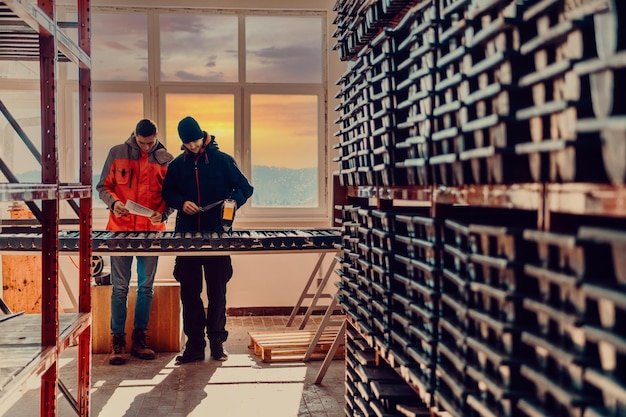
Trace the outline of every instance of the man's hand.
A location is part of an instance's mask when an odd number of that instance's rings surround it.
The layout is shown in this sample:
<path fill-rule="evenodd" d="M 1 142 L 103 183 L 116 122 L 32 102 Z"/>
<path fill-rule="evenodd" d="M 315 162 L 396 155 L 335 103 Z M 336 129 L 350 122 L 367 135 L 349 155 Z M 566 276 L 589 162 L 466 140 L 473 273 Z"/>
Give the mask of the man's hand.
<path fill-rule="evenodd" d="M 152 224 L 158 224 L 162 223 L 162 213 L 155 211 L 149 218 Z"/>
<path fill-rule="evenodd" d="M 191 215 L 196 214 L 200 212 L 200 207 L 197 206 L 194 202 L 190 201 L 185 201 L 183 204 L 182 208 L 183 212 L 189 215 Z"/>
<path fill-rule="evenodd" d="M 121 201 L 116 201 L 113 206 L 113 212 L 117 218 L 129 214 L 129 211 Z"/>

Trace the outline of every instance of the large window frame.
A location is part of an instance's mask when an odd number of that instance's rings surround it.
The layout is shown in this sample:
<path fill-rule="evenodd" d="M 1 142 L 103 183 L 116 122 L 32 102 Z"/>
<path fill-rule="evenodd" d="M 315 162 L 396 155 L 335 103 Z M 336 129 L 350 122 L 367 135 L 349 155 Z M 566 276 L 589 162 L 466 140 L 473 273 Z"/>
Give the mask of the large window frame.
<path fill-rule="evenodd" d="M 305 217 L 321 217 L 326 215 L 328 189 L 330 185 L 326 182 L 327 174 L 328 154 L 326 150 L 325 129 L 325 112 L 326 102 L 323 89 L 316 87 L 285 87 L 278 89 L 274 86 L 256 85 L 248 88 L 244 94 L 244 114 L 251 115 L 251 96 L 258 94 L 266 95 L 277 94 L 308 95 L 317 97 L 317 122 L 318 135 L 323 137 L 317 142 L 318 161 L 317 180 L 319 185 L 317 198 L 319 207 L 311 208 L 285 208 L 279 209 L 271 207 L 266 208 L 260 207 L 251 208 L 252 213 L 260 218 L 269 219 L 279 218 L 285 215 L 290 216 L 294 219 Z M 248 117 L 244 123 L 244 147 L 246 154 L 244 159 L 246 163 L 245 168 L 250 172 L 252 168 L 250 151 L 252 147 L 251 141 L 252 137 L 250 118 Z"/>
<path fill-rule="evenodd" d="M 306 1 L 295 5 L 278 3 L 274 0 L 258 0 L 233 6 L 227 1 L 215 0 L 207 1 L 184 0 L 180 2 L 181 8 L 162 7 L 148 0 L 134 3 L 131 7 L 108 0 L 101 0 L 97 6 L 92 6 L 92 14 L 103 13 L 146 13 L 148 20 L 149 77 L 147 82 L 122 82 L 92 80 L 92 92 L 96 96 L 100 93 L 139 93 L 143 95 L 143 116 L 156 120 L 162 133 L 166 131 L 164 103 L 166 94 L 192 92 L 233 94 L 235 98 L 235 140 L 237 144 L 233 155 L 246 175 L 251 175 L 251 154 L 250 97 L 256 94 L 314 95 L 317 99 L 318 107 L 317 119 L 318 123 L 318 206 L 311 208 L 268 208 L 244 206 L 238 215 L 238 226 L 242 228 L 281 227 L 326 227 L 332 224 L 332 178 L 335 166 L 332 160 L 333 146 L 335 142 L 332 109 L 336 100 L 327 92 L 336 82 L 329 83 L 329 70 L 335 77 L 343 71 L 338 60 L 332 61 L 331 34 L 333 1 Z M 200 13 L 237 15 L 239 20 L 239 54 L 245 56 L 245 15 L 262 15 L 320 17 L 322 26 L 321 40 L 322 56 L 322 82 L 318 84 L 308 84 L 244 83 L 245 65 L 239 64 L 239 83 L 209 83 L 159 82 L 159 13 Z M 59 149 L 68 155 L 74 155 L 79 148 L 76 121 L 77 68 L 72 62 L 59 65 L 57 84 L 57 99 L 63 112 L 58 119 Z M 39 79 L 21 79 L 12 77 L 7 79 L 0 79 L 0 88 L 39 91 Z M 104 228 L 109 211 L 102 208 L 94 208 L 94 228 Z M 61 20 L 72 21 L 76 13 L 74 6 L 63 4 L 57 14 Z M 60 171 L 63 181 L 77 176 L 80 166 L 63 165 Z M 178 138 L 165 138 L 164 142 L 173 154 L 178 154 L 180 146 Z M 268 8 L 260 10 L 229 8 L 250 6 Z M 133 126 L 124 126 L 122 138 L 131 130 Z M 103 167 L 93 166 L 94 175 Z M 68 210 L 62 217 L 73 215 Z M 94 141 L 100 139 L 94 133 Z"/>
<path fill-rule="evenodd" d="M 238 213 L 238 224 L 244 227 L 269 225 L 274 226 L 303 226 L 328 225 L 331 221 L 332 203 L 329 199 L 332 194 L 330 190 L 329 160 L 330 156 L 327 150 L 328 120 L 326 113 L 328 98 L 327 90 L 328 20 L 325 11 L 266 11 L 244 10 L 178 9 L 140 8 L 136 7 L 124 8 L 94 7 L 93 13 L 148 13 L 148 54 L 149 74 L 147 82 L 113 81 L 91 80 L 95 97 L 100 92 L 108 92 L 143 91 L 145 116 L 154 119 L 163 133 L 170 129 L 166 126 L 165 102 L 167 94 L 233 94 L 235 105 L 235 150 L 233 156 L 242 170 L 251 180 L 254 186 L 251 163 L 251 146 L 250 97 L 255 94 L 298 94 L 315 96 L 318 104 L 317 115 L 318 147 L 317 174 L 317 197 L 318 205 L 314 207 L 254 207 L 247 203 Z M 159 13 L 227 14 L 239 16 L 239 81 L 222 83 L 169 81 L 160 81 L 159 76 L 160 68 Z M 245 83 L 245 76 L 245 17 L 252 15 L 267 15 L 274 14 L 280 16 L 292 16 L 319 17 L 322 24 L 320 44 L 323 50 L 321 68 L 323 81 L 319 84 Z M 170 152 L 175 155 L 179 154 L 180 142 L 177 137 L 166 137 L 161 137 Z M 94 213 L 95 217 L 100 218 L 100 214 Z M 94 167 L 95 172 L 101 167 Z"/>

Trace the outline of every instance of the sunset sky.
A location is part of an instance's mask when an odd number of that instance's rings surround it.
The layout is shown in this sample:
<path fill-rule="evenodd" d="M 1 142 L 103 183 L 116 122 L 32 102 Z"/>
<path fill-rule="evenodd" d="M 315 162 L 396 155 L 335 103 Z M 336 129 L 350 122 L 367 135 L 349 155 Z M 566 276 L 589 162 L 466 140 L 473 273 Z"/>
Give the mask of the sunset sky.
<path fill-rule="evenodd" d="M 238 79 L 238 15 L 183 14 L 160 14 L 160 79 L 165 83 L 158 105 L 165 105 L 166 121 L 160 123 L 161 139 L 175 155 L 179 152 L 180 143 L 176 129 L 177 121 L 188 115 L 195 117 L 203 129 L 216 136 L 221 150 L 234 154 L 235 90 L 229 94 L 212 93 L 211 88 L 225 86 L 236 87 Z M 249 82 L 321 84 L 322 54 L 321 42 L 322 20 L 318 17 L 287 17 L 249 16 L 245 18 L 246 30 L 246 77 Z M 251 102 L 251 135 L 253 164 L 294 168 L 317 166 L 317 97 L 300 95 L 265 95 L 253 95 Z M 148 61 L 147 14 L 93 14 L 93 79 L 144 83 L 149 79 Z M 127 137 L 141 115 L 141 99 L 139 94 L 98 94 L 94 94 L 94 137 L 99 136 L 103 140 L 93 147 L 103 154 L 113 144 Z M 199 83 L 198 92 L 189 92 L 189 83 Z M 104 157 L 97 156 L 94 165 L 100 167 Z M 184 84 L 188 90 L 171 91 Z"/>

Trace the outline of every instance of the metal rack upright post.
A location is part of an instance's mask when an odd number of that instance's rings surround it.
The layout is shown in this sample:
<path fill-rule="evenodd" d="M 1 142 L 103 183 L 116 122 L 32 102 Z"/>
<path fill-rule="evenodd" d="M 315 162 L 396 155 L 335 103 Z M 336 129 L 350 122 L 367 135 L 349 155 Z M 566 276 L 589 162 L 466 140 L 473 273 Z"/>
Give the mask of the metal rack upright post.
<path fill-rule="evenodd" d="M 77 0 L 77 44 L 62 29 L 56 17 L 56 6 L 54 0 L 35 3 L 22 0 L 5 0 L 0 3 L 2 26 L 0 33 L 0 48 L 0 59 L 14 61 L 40 61 L 41 131 L 41 184 L 20 183 L 6 175 L 10 182 L 0 184 L 0 201 L 24 201 L 30 203 L 41 200 L 42 266 L 42 314 L 16 315 L 0 322 L 4 354 L 0 360 L 0 414 L 4 412 L 32 378 L 40 378 L 40 416 L 57 416 L 57 400 L 59 391 L 69 400 L 72 407 L 80 416 L 89 416 L 89 406 L 91 339 L 91 298 L 90 289 L 91 273 L 92 191 L 90 15 L 90 0 Z M 57 79 L 57 65 L 60 60 L 74 62 L 79 67 L 79 115 L 80 171 L 78 184 L 60 184 L 59 177 L 57 122 L 59 111 L 56 100 Z M 58 285 L 59 281 L 59 201 L 79 200 L 78 212 L 80 237 L 79 300 L 77 313 L 59 313 Z M 77 398 L 73 398 L 70 392 L 59 379 L 59 357 L 70 345 L 78 345 Z M 37 322 L 41 329 L 40 338 L 24 336 Z"/>

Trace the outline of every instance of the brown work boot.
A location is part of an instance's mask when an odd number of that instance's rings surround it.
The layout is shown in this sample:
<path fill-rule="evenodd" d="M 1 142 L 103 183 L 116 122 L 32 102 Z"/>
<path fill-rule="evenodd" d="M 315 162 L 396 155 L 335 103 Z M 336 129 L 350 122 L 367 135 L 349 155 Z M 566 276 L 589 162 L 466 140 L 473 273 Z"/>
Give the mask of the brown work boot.
<path fill-rule="evenodd" d="M 114 334 L 113 337 L 112 348 L 112 352 L 109 361 L 110 365 L 121 365 L 125 363 L 126 359 L 124 354 L 125 342 L 125 338 L 124 334 Z"/>
<path fill-rule="evenodd" d="M 146 341 L 146 334 L 145 330 L 139 329 L 134 329 L 132 335 L 132 342 L 131 355 L 137 357 L 141 359 L 150 360 L 155 359 L 155 352 L 147 346 Z"/>

